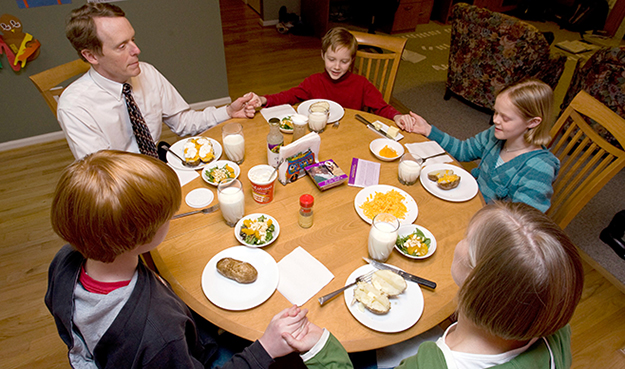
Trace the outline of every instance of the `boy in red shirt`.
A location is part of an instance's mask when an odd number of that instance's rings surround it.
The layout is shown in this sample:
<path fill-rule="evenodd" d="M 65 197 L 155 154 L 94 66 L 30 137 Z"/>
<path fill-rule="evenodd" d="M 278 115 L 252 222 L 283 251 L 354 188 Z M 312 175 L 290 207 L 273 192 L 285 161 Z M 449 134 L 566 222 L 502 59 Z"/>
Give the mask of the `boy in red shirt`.
<path fill-rule="evenodd" d="M 295 104 L 312 99 L 326 99 L 331 100 L 346 108 L 358 110 L 363 110 L 367 108 L 373 113 L 395 121 L 400 128 L 414 124 L 415 118 L 408 114 L 403 115 L 390 105 L 385 102 L 381 93 L 375 86 L 364 77 L 350 72 L 358 47 L 357 39 L 346 29 L 341 27 L 336 27 L 329 30 L 323 38 L 321 55 L 325 65 L 325 72 L 314 74 L 308 77 L 298 86 L 276 94 L 259 97 L 255 94 L 250 102 L 256 106 L 264 106 L 269 107 L 284 104 Z"/>

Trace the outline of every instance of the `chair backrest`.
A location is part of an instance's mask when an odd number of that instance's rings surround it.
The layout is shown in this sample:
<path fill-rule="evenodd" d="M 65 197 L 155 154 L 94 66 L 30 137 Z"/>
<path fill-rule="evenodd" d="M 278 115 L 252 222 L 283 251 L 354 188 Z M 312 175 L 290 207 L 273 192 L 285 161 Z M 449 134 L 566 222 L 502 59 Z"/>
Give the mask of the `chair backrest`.
<path fill-rule="evenodd" d="M 407 39 L 389 36 L 378 35 L 354 31 L 349 31 L 354 35 L 358 42 L 359 46 L 370 46 L 377 49 L 373 51 L 358 49 L 354 63 L 354 73 L 364 76 L 381 92 L 385 101 L 389 104 L 400 61 Z M 379 50 L 383 52 L 376 52 Z"/>
<path fill-rule="evenodd" d="M 58 99 L 65 87 L 59 85 L 63 82 L 73 77 L 84 73 L 89 70 L 90 64 L 80 59 L 78 59 L 71 62 L 52 68 L 29 77 L 42 95 L 55 116 L 56 114 Z"/>
<path fill-rule="evenodd" d="M 561 168 L 554 184 L 554 194 L 551 208 L 546 212 L 560 227 L 564 229 L 593 196 L 615 175 L 625 167 L 625 151 L 615 146 L 602 137 L 586 121 L 591 120 L 603 126 L 621 145 L 625 148 L 625 120 L 584 91 L 580 91 L 557 121 L 551 131 L 552 140 L 549 146 L 553 154 L 557 156 L 561 163 Z"/>

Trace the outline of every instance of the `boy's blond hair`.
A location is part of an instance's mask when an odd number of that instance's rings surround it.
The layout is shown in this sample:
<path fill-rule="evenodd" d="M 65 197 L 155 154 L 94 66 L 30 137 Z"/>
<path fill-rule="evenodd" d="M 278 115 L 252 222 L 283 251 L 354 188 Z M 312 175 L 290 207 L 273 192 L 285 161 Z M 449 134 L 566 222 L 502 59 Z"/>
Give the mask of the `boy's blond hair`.
<path fill-rule="evenodd" d="M 580 257 L 575 246 L 565 233 L 545 214 L 524 203 L 496 202 L 481 209 L 471 220 L 467 230 L 468 260 L 472 269 L 462 285 L 458 295 L 458 311 L 473 323 L 500 338 L 523 341 L 553 334 L 569 322 L 580 299 L 583 287 L 583 270 Z"/>
<path fill-rule="evenodd" d="M 167 222 L 179 208 L 181 200 L 181 187 L 175 172 L 163 162 L 149 156 L 119 151 L 104 150 L 89 155 L 82 159 L 76 161 L 65 169 L 57 185 L 52 205 L 51 218 L 53 230 L 86 258 L 104 262 L 112 262 L 119 255 L 137 247 L 151 242 L 159 228 Z"/>
<path fill-rule="evenodd" d="M 533 145 L 542 146 L 546 145 L 551 141 L 550 132 L 553 122 L 552 112 L 553 106 L 553 91 L 547 84 L 539 80 L 529 79 L 510 86 L 502 90 L 498 95 L 506 94 L 523 118 L 527 120 L 537 117 L 541 118 L 541 122 L 536 127 L 528 129 L 524 136 L 526 142 Z"/>
<path fill-rule="evenodd" d="M 340 49 L 344 47 L 348 49 L 353 60 L 356 54 L 358 48 L 358 44 L 356 38 L 346 28 L 340 27 L 334 27 L 328 31 L 322 39 L 322 51 L 324 55 L 328 49 L 330 49 L 335 52 Z"/>

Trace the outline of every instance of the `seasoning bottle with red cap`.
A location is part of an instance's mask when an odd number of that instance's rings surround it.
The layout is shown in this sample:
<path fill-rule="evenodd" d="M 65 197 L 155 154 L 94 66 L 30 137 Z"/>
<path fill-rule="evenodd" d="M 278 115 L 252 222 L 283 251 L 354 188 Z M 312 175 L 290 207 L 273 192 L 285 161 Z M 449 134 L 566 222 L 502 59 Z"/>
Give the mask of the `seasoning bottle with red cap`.
<path fill-rule="evenodd" d="M 300 206 L 298 222 L 302 228 L 310 228 L 313 224 L 313 212 L 312 207 L 314 203 L 314 199 L 312 195 L 308 194 L 304 194 L 299 198 Z"/>

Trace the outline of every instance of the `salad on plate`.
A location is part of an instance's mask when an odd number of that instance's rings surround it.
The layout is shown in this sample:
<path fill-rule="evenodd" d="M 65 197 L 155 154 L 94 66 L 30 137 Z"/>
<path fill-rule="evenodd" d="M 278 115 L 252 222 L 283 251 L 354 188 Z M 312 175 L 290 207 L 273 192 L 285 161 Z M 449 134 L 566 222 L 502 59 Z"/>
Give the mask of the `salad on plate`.
<path fill-rule="evenodd" d="M 240 235 L 244 242 L 251 245 L 263 245 L 273 240 L 275 229 L 272 219 L 271 219 L 262 215 L 255 219 L 244 219 L 241 226 Z"/>

